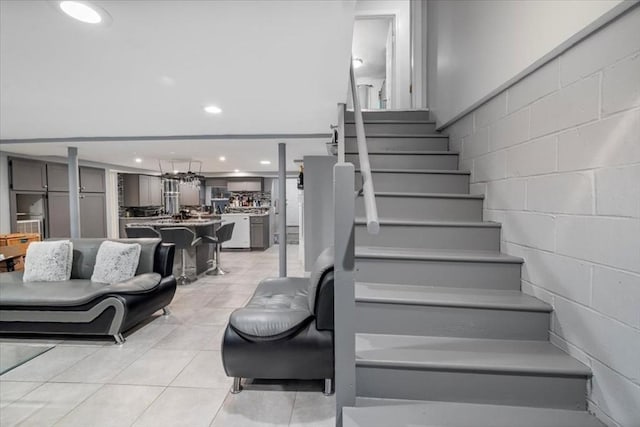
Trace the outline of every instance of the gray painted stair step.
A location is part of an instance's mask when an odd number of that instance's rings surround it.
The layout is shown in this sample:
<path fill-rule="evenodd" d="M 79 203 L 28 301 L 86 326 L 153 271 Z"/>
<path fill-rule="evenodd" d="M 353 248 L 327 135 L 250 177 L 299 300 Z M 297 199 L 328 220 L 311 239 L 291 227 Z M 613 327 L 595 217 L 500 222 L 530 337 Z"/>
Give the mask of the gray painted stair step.
<path fill-rule="evenodd" d="M 391 283 L 428 286 L 515 290 L 519 290 L 521 283 L 520 278 L 522 259 L 492 251 L 442 250 L 432 250 L 413 248 L 395 248 L 355 246 L 355 279 L 360 282 Z"/>
<path fill-rule="evenodd" d="M 488 405 L 452 402 L 419 401 L 388 399 L 358 398 L 356 403 L 359 407 L 347 407 L 343 409 L 343 427 L 415 427 L 419 426 L 430 427 L 586 427 L 605 427 L 597 419 L 585 411 L 578 411 L 555 409 L 497 405 Z"/>
<path fill-rule="evenodd" d="M 426 151 L 447 150 L 449 143 L 448 137 L 438 134 L 434 134 L 418 136 L 395 136 L 375 135 L 367 134 L 366 137 L 367 146 L 370 151 L 396 151 L 394 150 L 415 151 L 424 150 Z M 351 137 L 345 136 L 345 149 L 348 151 L 357 151 L 357 142 L 355 137 Z"/>
<path fill-rule="evenodd" d="M 384 153 L 369 151 L 369 160 L 372 168 L 387 169 L 430 169 L 453 170 L 458 169 L 458 161 L 459 155 L 457 152 L 445 151 L 426 151 L 422 152 L 410 151 L 397 151 Z M 359 153 L 346 153 L 345 157 L 345 161 L 353 163 L 356 168 L 360 168 Z"/>
<path fill-rule="evenodd" d="M 355 282 L 356 311 L 356 331 L 362 333 L 391 334 L 430 336 L 528 340 L 548 340 L 550 306 L 541 301 L 517 291 L 433 287 L 409 285 Z"/>
<path fill-rule="evenodd" d="M 548 342 L 524 340 L 507 340 L 372 334 L 356 334 L 356 373 L 357 395 L 364 397 L 383 397 L 399 399 L 454 401 L 580 410 L 585 409 L 586 380 L 592 375 L 590 369 Z"/>
<path fill-rule="evenodd" d="M 376 191 L 376 203 L 380 219 L 388 219 L 393 218 L 411 220 L 419 220 L 430 219 L 436 221 L 482 221 L 484 195 L 449 194 L 445 193 L 393 193 Z M 356 216 L 365 216 L 363 196 L 356 198 Z"/>
<path fill-rule="evenodd" d="M 365 135 L 372 134 L 403 135 L 422 135 L 436 132 L 436 127 L 435 122 L 395 121 L 378 121 L 368 120 L 364 122 L 365 131 Z M 355 123 L 345 122 L 344 127 L 345 136 L 356 136 Z"/>
<path fill-rule="evenodd" d="M 362 111 L 364 121 L 375 120 L 384 120 L 407 121 L 430 121 L 430 114 L 428 110 L 376 110 L 372 111 Z M 354 122 L 354 111 L 345 111 L 345 122 Z"/>
<path fill-rule="evenodd" d="M 412 220 L 385 219 L 380 222 L 380 232 L 376 235 L 372 235 L 367 232 L 365 218 L 356 218 L 355 227 L 355 241 L 357 245 L 367 246 L 443 249 L 479 250 L 500 251 L 500 234 L 501 228 L 500 224 L 491 222 L 455 222 Z"/>
<path fill-rule="evenodd" d="M 398 192 L 447 193 L 468 194 L 469 190 L 470 171 L 424 169 L 416 170 L 382 169 L 372 169 L 373 186 L 376 191 L 391 192 Z M 360 189 L 362 180 L 359 170 L 356 170 L 356 188 Z"/>

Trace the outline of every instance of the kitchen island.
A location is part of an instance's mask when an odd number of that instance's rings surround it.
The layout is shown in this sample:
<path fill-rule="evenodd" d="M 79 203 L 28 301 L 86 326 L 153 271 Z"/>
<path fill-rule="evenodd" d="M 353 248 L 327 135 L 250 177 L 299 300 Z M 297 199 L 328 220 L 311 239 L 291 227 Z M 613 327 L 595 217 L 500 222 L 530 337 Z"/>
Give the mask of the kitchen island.
<path fill-rule="evenodd" d="M 198 219 L 176 220 L 169 218 L 152 221 L 146 220 L 129 223 L 133 226 L 147 226 L 152 227 L 158 231 L 162 228 L 181 227 L 186 227 L 194 231 L 196 237 L 211 236 L 215 236 L 215 231 L 223 221 L 216 219 Z M 186 250 L 186 273 L 190 280 L 194 280 L 201 274 L 205 272 L 209 267 L 208 261 L 213 259 L 214 250 L 214 245 L 203 243 Z M 181 256 L 176 250 L 176 255 L 174 261 L 174 275 L 178 276 L 181 266 Z"/>

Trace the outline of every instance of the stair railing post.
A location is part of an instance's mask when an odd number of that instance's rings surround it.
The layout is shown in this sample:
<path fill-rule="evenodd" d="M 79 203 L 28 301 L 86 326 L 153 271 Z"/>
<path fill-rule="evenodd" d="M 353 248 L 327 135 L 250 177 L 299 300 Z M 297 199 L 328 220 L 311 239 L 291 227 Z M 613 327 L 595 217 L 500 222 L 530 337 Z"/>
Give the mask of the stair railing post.
<path fill-rule="evenodd" d="M 354 260 L 355 256 L 354 237 L 355 205 L 354 195 L 355 189 L 355 172 L 354 165 L 350 163 L 339 163 L 334 166 L 334 257 L 334 321 L 335 365 L 336 427 L 342 427 L 342 408 L 346 406 L 355 406 L 356 391 L 355 376 L 355 303 L 354 280 Z"/>

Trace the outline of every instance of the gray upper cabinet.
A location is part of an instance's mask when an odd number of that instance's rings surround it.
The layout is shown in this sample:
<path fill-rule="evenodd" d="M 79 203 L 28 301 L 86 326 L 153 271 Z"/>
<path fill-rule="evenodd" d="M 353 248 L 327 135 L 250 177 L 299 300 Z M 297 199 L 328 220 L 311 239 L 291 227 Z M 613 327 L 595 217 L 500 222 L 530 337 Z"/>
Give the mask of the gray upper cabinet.
<path fill-rule="evenodd" d="M 261 177 L 257 179 L 228 180 L 227 185 L 227 190 L 233 192 L 261 192 L 263 187 L 263 181 Z"/>
<path fill-rule="evenodd" d="M 149 201 L 151 206 L 160 206 L 163 204 L 162 197 L 162 179 L 157 176 L 148 176 L 149 180 Z"/>
<path fill-rule="evenodd" d="M 51 163 L 47 163 L 46 167 L 47 169 L 47 182 L 49 191 L 69 191 L 68 168 L 67 164 Z"/>
<path fill-rule="evenodd" d="M 124 206 L 129 207 L 160 206 L 162 202 L 161 178 L 156 176 L 141 175 L 133 174 L 125 174 L 123 178 Z"/>
<path fill-rule="evenodd" d="M 105 193 L 105 170 L 101 169 L 86 167 L 79 167 L 80 191 L 82 192 Z"/>
<path fill-rule="evenodd" d="M 46 166 L 44 162 L 22 159 L 13 158 L 11 161 L 11 189 L 19 191 L 42 191 L 47 189 L 47 185 Z"/>

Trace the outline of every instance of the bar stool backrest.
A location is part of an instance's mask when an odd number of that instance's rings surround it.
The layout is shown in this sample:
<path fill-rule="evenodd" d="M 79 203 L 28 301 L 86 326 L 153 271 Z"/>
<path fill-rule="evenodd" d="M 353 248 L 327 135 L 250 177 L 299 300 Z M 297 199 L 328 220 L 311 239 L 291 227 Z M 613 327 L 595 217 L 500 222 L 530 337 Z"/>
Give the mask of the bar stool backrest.
<path fill-rule="evenodd" d="M 161 236 L 159 232 L 152 227 L 148 226 L 129 226 L 125 227 L 125 231 L 128 238 L 160 238 Z"/>
<path fill-rule="evenodd" d="M 171 243 L 175 244 L 176 249 L 185 249 L 190 248 L 192 244 L 195 239 L 195 233 L 190 229 L 186 227 L 167 227 L 160 229 L 160 233 L 162 238 L 162 241 L 166 243 Z"/>
<path fill-rule="evenodd" d="M 216 232 L 217 243 L 220 244 L 229 240 L 232 238 L 233 228 L 234 230 L 235 223 L 231 222 L 230 223 L 226 223 L 221 226 Z"/>

